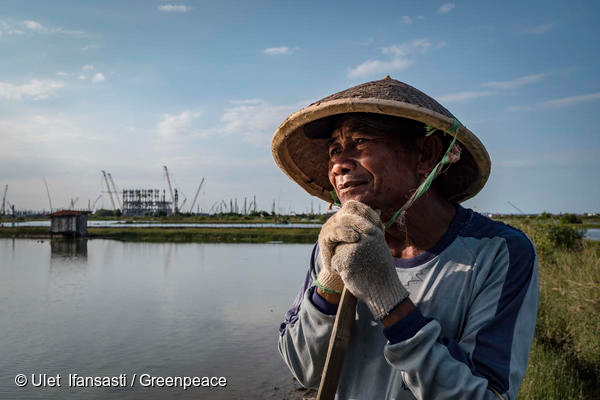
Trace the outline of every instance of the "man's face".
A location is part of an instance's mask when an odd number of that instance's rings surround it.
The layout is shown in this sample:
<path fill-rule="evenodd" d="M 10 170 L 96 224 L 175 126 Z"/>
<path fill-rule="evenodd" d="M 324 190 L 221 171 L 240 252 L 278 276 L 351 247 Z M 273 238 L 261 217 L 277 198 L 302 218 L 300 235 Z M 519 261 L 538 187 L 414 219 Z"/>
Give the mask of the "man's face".
<path fill-rule="evenodd" d="M 329 146 L 329 166 L 328 171 L 329 179 L 342 203 L 351 199 L 365 203 L 375 209 L 380 209 L 384 215 L 393 212 L 403 205 L 417 185 L 415 170 L 417 159 L 416 155 L 405 151 L 400 142 L 391 135 L 385 135 L 359 124 L 355 120 L 347 119 L 332 134 Z"/>

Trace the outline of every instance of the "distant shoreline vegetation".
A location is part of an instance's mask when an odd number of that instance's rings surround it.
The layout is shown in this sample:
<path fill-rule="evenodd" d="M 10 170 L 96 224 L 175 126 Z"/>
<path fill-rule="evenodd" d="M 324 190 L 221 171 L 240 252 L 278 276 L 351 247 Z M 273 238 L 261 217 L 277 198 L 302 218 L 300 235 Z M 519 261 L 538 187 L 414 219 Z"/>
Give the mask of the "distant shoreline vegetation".
<path fill-rule="evenodd" d="M 320 228 L 245 228 L 169 228 L 103 227 L 88 227 L 88 239 L 106 239 L 135 242 L 187 242 L 210 243 L 266 243 L 271 242 L 294 243 L 315 243 Z M 1 227 L 0 232 L 0 238 L 21 238 L 48 239 L 52 237 L 47 227 Z M 58 238 L 63 235 L 53 235 Z"/>
<path fill-rule="evenodd" d="M 304 215 L 271 215 L 267 213 L 255 213 L 251 215 L 235 214 L 201 215 L 182 214 L 158 217 L 109 217 L 101 213 L 101 218 L 90 214 L 89 221 L 119 221 L 118 226 L 108 226 L 100 227 L 88 225 L 88 239 L 98 238 L 126 241 L 169 242 L 243 243 L 265 243 L 272 242 L 295 243 L 314 243 L 317 239 L 320 225 L 326 221 L 331 214 Z M 566 246 L 570 249 L 581 241 L 586 229 L 600 228 L 600 216 L 585 216 L 573 214 L 552 215 L 546 212 L 536 216 L 526 215 L 491 215 L 495 219 L 525 229 L 530 236 L 537 236 L 538 240 L 532 237 L 538 249 L 538 253 L 549 251 L 557 246 Z M 0 238 L 51 238 L 48 227 L 11 227 L 11 221 L 21 222 L 39 221 L 40 218 L 19 218 L 13 219 L 5 217 L 0 220 Z M 184 224 L 198 223 L 203 224 L 256 224 L 256 227 L 183 227 L 174 226 L 166 227 L 156 226 L 142 227 L 128 226 L 129 223 Z M 315 228 L 276 227 L 260 226 L 264 224 L 289 224 L 315 224 Z"/>

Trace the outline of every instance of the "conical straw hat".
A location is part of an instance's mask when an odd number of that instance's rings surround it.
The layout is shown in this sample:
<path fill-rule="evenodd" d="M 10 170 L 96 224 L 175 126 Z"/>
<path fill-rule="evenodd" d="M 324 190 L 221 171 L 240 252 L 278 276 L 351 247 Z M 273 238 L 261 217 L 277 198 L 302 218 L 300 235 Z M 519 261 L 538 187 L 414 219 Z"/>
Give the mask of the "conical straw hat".
<path fill-rule="evenodd" d="M 328 179 L 328 147 L 327 138 L 331 133 L 331 126 L 325 123 L 314 122 L 319 120 L 326 122 L 328 117 L 349 113 L 369 113 L 382 114 L 416 120 L 445 132 L 449 131 L 456 119 L 449 111 L 428 95 L 402 82 L 392 79 L 388 75 L 385 79 L 365 83 L 334 94 L 316 102 L 292 114 L 277 128 L 272 139 L 272 151 L 275 161 L 282 170 L 309 193 L 326 201 L 331 202 L 330 192 L 333 188 Z M 463 149 L 460 160 L 435 179 L 441 194 L 450 201 L 461 202 L 472 197 L 482 189 L 489 177 L 491 162 L 486 149 L 477 137 L 467 128 L 461 125 L 459 129 L 457 141 L 461 143 Z M 322 126 L 323 132 L 310 137 L 320 137 L 323 139 L 311 139 L 305 135 L 305 126 L 311 123 L 311 131 Z"/>

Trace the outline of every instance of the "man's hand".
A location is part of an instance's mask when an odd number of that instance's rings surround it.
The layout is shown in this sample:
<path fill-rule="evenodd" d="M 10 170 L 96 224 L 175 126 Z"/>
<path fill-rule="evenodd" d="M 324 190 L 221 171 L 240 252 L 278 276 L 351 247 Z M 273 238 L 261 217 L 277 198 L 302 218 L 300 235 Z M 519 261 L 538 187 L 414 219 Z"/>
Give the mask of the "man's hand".
<path fill-rule="evenodd" d="M 360 233 L 371 228 L 373 223 L 358 215 L 356 211 L 356 204 L 362 204 L 357 202 L 348 202 L 324 224 L 320 232 L 318 242 L 323 264 L 323 268 L 320 272 L 317 279 L 317 286 L 321 294 L 331 295 L 330 298 L 340 294 L 342 291 L 344 284 L 340 276 L 331 266 L 331 260 L 337 246 L 341 243 L 350 243 L 357 242 L 360 238 Z M 377 214 L 372 210 L 374 214 L 373 222 L 378 219 Z M 332 302 L 338 303 L 339 298 L 333 298 Z"/>
<path fill-rule="evenodd" d="M 377 213 L 365 204 L 355 201 L 347 201 L 343 206 L 341 210 L 325 224 L 319 237 L 319 243 L 322 253 L 324 268 L 330 273 L 338 273 L 348 290 L 367 305 L 376 319 L 381 319 L 387 316 L 394 307 L 408 297 L 408 293 L 399 281 L 395 268 L 395 264 L 389 248 L 384 238 L 384 227 Z"/>

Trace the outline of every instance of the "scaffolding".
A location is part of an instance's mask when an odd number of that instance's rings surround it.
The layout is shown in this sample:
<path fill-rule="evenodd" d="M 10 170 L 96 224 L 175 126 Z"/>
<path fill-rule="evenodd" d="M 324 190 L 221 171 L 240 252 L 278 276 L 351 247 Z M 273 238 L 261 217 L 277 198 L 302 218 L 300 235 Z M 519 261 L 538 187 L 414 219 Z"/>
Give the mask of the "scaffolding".
<path fill-rule="evenodd" d="M 165 190 L 160 191 L 159 189 L 126 189 L 122 191 L 123 199 L 123 215 L 130 216 L 170 215 L 171 215 L 173 211 L 172 202 L 166 201 Z"/>

